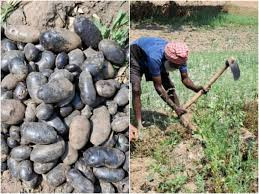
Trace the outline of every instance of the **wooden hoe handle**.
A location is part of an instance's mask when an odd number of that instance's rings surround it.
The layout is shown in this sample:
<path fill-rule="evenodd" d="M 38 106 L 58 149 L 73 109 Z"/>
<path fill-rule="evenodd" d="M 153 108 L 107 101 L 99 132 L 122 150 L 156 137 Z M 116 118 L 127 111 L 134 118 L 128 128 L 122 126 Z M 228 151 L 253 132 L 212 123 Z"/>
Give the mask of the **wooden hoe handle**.
<path fill-rule="evenodd" d="M 209 89 L 213 83 L 217 81 L 217 80 L 224 72 L 229 66 L 227 62 L 226 65 L 219 70 L 209 81 L 204 87 L 204 89 Z M 202 90 L 201 90 L 196 94 L 188 101 L 183 105 L 183 108 L 186 109 L 188 108 L 200 98 L 198 97 L 200 97 L 204 94 Z"/>

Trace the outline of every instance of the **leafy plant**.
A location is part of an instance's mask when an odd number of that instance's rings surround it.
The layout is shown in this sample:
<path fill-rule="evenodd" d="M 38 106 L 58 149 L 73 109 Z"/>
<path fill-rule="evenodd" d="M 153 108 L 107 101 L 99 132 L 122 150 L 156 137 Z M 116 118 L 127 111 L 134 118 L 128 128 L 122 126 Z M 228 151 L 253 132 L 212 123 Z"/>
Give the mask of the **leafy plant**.
<path fill-rule="evenodd" d="M 21 1 L 13 0 L 7 0 L 9 1 L 5 1 L 1 6 L 1 24 L 6 21 L 6 20 L 11 13 L 12 12 L 16 9 L 20 2 Z"/>
<path fill-rule="evenodd" d="M 103 38 L 107 39 L 111 39 L 117 42 L 121 45 L 123 45 L 126 41 L 128 39 L 129 29 L 129 18 L 127 13 L 120 11 L 119 12 L 116 17 L 112 23 L 113 24 L 109 27 L 102 23 L 101 19 L 95 14 L 93 16 L 93 21 L 94 23 L 98 28 L 100 30 L 103 37 Z"/>

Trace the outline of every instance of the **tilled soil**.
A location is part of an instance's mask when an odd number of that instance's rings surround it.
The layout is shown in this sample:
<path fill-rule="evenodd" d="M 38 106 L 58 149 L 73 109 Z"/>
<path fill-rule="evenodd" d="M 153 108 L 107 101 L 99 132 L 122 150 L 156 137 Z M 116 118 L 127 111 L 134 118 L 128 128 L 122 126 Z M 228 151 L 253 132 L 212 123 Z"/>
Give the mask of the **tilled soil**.
<path fill-rule="evenodd" d="M 190 27 L 183 27 L 177 30 L 171 29 L 165 26 L 161 26 L 154 24 L 143 26 L 136 26 L 131 29 L 130 34 L 130 40 L 131 42 L 143 36 L 151 37 L 160 37 L 169 40 L 183 41 L 186 42 L 191 52 L 199 52 L 211 50 L 216 51 L 227 51 L 257 50 L 257 34 L 257 29 L 253 27 L 246 26 L 240 27 L 228 27 L 212 29 L 206 30 L 206 29 Z"/>

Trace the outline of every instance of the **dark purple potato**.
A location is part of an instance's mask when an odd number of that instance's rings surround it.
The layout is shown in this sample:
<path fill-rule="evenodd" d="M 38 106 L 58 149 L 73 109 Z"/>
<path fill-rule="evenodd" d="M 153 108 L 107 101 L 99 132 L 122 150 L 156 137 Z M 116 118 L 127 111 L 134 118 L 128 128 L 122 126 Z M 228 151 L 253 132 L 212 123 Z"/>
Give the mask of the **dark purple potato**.
<path fill-rule="evenodd" d="M 74 109 L 81 110 L 84 106 L 84 105 L 81 100 L 80 95 L 78 92 L 76 92 L 74 97 L 71 103 L 73 105 Z"/>
<path fill-rule="evenodd" d="M 38 91 L 41 86 L 47 83 L 47 79 L 42 73 L 38 72 L 31 72 L 28 76 L 26 80 L 26 83 L 28 91 L 30 96 L 35 102 L 40 103 L 43 101 L 41 100 L 37 97 L 37 95 Z"/>
<path fill-rule="evenodd" d="M 113 120 L 111 124 L 112 130 L 116 132 L 122 132 L 126 130 L 127 128 L 128 130 L 129 124 L 129 117 L 127 116 L 121 116 L 123 117 L 118 117 Z"/>
<path fill-rule="evenodd" d="M 74 28 L 75 32 L 79 35 L 83 42 L 87 47 L 91 47 L 96 49 L 98 46 L 98 45 L 102 38 L 101 32 L 99 30 L 92 21 L 83 16 L 77 16 L 75 20 L 74 21 Z"/>
<path fill-rule="evenodd" d="M 8 67 L 12 59 L 17 57 L 23 59 L 24 59 L 24 53 L 22 51 L 16 50 L 12 50 L 8 51 L 2 54 L 1 59 L 1 70 L 6 71 L 4 72 L 8 72 L 9 68 L 8 70 Z"/>
<path fill-rule="evenodd" d="M 17 48 L 22 51 L 23 51 L 26 44 L 27 43 L 19 42 L 17 44 Z"/>
<path fill-rule="evenodd" d="M 36 111 L 36 117 L 40 120 L 46 120 L 50 118 L 54 111 L 54 107 L 50 104 L 41 103 L 41 104 L 37 106 Z"/>
<path fill-rule="evenodd" d="M 9 136 L 13 139 L 19 141 L 20 141 L 20 127 L 12 125 L 9 130 Z"/>
<path fill-rule="evenodd" d="M 68 105 L 68 106 L 61 107 L 59 111 L 61 116 L 64 117 L 68 116 L 73 110 L 72 106 Z"/>
<path fill-rule="evenodd" d="M 125 60 L 125 54 L 119 44 L 112 40 L 104 39 L 99 43 L 98 48 L 101 52 L 102 51 L 106 59 L 112 63 L 119 65 L 123 65 L 123 64 Z"/>
<path fill-rule="evenodd" d="M 67 79 L 66 78 L 63 78 L 59 79 L 55 79 L 51 80 L 46 84 L 40 87 L 37 93 L 38 98 L 42 100 L 46 103 L 59 103 L 60 106 L 63 106 L 67 104 L 73 99 L 75 91 L 74 85 Z"/>
<path fill-rule="evenodd" d="M 128 150 L 125 154 L 126 158 L 124 163 L 123 168 L 125 171 L 129 172 L 129 152 Z"/>
<path fill-rule="evenodd" d="M 52 75 L 53 71 L 52 69 L 44 69 L 41 71 L 44 76 L 48 78 Z"/>
<path fill-rule="evenodd" d="M 100 180 L 106 181 L 109 182 L 117 182 L 121 180 L 125 177 L 125 171 L 122 169 L 118 169 L 102 167 L 100 168 L 93 168 L 93 172 L 96 177 Z"/>
<path fill-rule="evenodd" d="M 110 147 L 110 148 L 114 147 L 114 146 L 116 143 L 118 136 L 115 136 L 113 130 L 110 135 L 109 139 L 102 144 L 103 147 Z"/>
<path fill-rule="evenodd" d="M 39 56 L 41 51 L 32 44 L 30 43 L 28 43 L 24 48 L 24 50 L 25 56 L 28 61 L 34 61 L 38 60 Z"/>
<path fill-rule="evenodd" d="M 68 129 L 64 123 L 57 115 L 58 114 L 56 114 L 52 115 L 47 121 L 43 121 L 48 125 L 54 127 L 58 133 L 58 134 L 63 135 L 67 133 L 68 131 Z"/>
<path fill-rule="evenodd" d="M 129 142 L 127 137 L 123 134 L 119 134 L 118 137 L 116 144 L 116 145 L 115 147 L 120 150 L 124 152 L 126 152 L 129 148 Z"/>
<path fill-rule="evenodd" d="M 103 181 L 100 181 L 100 184 L 102 193 L 115 193 L 115 189 L 113 185 L 111 183 Z"/>
<path fill-rule="evenodd" d="M 104 56 L 102 52 L 98 52 L 92 49 L 93 48 L 89 48 L 83 52 L 85 53 L 85 54 L 87 58 L 84 62 L 82 66 L 82 70 L 88 70 L 90 72 L 93 77 L 97 77 L 101 75 L 100 74 L 104 67 L 104 60 L 105 62 Z"/>
<path fill-rule="evenodd" d="M 28 66 L 27 66 L 25 61 L 24 60 L 24 59 L 17 57 L 16 57 L 12 59 L 9 64 L 9 71 L 17 76 L 19 80 L 24 80 L 26 77 L 28 73 Z"/>
<path fill-rule="evenodd" d="M 72 73 L 65 69 L 58 69 L 54 71 L 49 78 L 49 80 L 56 79 L 66 78 L 67 79 L 72 82 L 73 82 L 74 77 Z"/>
<path fill-rule="evenodd" d="M 9 158 L 7 161 L 7 165 L 10 172 L 12 176 L 12 177 L 19 178 L 19 163 L 21 163 L 12 158 Z"/>
<path fill-rule="evenodd" d="M 79 36 L 75 33 L 65 29 L 58 28 L 54 29 L 51 29 L 41 33 L 40 38 L 40 44 L 47 50 L 48 50 L 52 51 L 56 53 L 63 52 L 68 52 L 74 49 L 79 47 L 81 44 L 81 40 Z"/>
<path fill-rule="evenodd" d="M 45 69 L 53 69 L 54 67 L 55 59 L 55 55 L 50 51 L 44 51 L 41 53 L 41 57 L 40 60 L 36 62 L 36 64 L 38 67 L 39 71 L 43 71 Z"/>
<path fill-rule="evenodd" d="M 69 168 L 70 167 L 65 165 L 61 163 L 56 166 L 56 167 L 49 171 L 46 175 L 46 179 L 49 185 L 54 186 L 52 187 L 57 187 L 59 186 L 66 181 L 66 174 L 69 169 Z"/>
<path fill-rule="evenodd" d="M 40 178 L 38 174 L 34 173 L 32 175 L 32 179 L 28 181 L 23 180 L 23 184 L 24 183 L 26 187 L 34 189 L 37 187 L 40 182 Z"/>
<path fill-rule="evenodd" d="M 91 130 L 91 126 L 89 120 L 84 117 L 85 116 L 78 115 L 73 118 L 69 129 L 69 141 L 71 146 L 75 149 L 79 150 L 83 148 L 89 140 L 89 138 Z"/>
<path fill-rule="evenodd" d="M 33 171 L 32 162 L 29 160 L 24 160 L 20 162 L 18 167 L 19 169 L 19 178 L 26 181 L 30 181 L 33 177 L 34 172 Z"/>
<path fill-rule="evenodd" d="M 2 122 L 6 124 L 19 124 L 24 119 L 25 107 L 19 100 L 9 99 L 4 99 L 6 100 L 1 100 L 1 122 Z"/>
<path fill-rule="evenodd" d="M 86 193 L 94 193 L 94 187 L 93 183 L 82 175 L 79 170 L 75 169 L 70 169 L 67 173 L 67 179 L 70 184 L 79 192 Z"/>
<path fill-rule="evenodd" d="M 8 137 L 7 140 L 7 144 L 10 148 L 14 148 L 18 146 L 19 146 L 19 142 L 17 140 L 13 139 L 10 137 Z"/>
<path fill-rule="evenodd" d="M 115 115 L 117 112 L 118 106 L 116 102 L 114 101 L 106 101 L 106 105 L 110 114 L 113 115 Z"/>
<path fill-rule="evenodd" d="M 30 158 L 31 161 L 43 163 L 50 162 L 55 160 L 62 156 L 65 150 L 65 143 L 63 139 L 61 137 L 56 143 L 45 145 L 38 145 L 40 144 L 35 145 L 31 153 Z"/>
<path fill-rule="evenodd" d="M 8 38 L 17 42 L 29 43 L 38 42 L 39 38 L 40 32 L 37 28 L 31 26 L 25 25 L 7 25 L 7 27 L 5 29 L 5 34 Z"/>
<path fill-rule="evenodd" d="M 89 105 L 85 105 L 85 106 L 81 111 L 81 115 L 85 116 L 87 119 L 91 117 L 92 113 L 92 109 Z"/>
<path fill-rule="evenodd" d="M 91 147 L 86 150 L 83 154 L 84 160 L 86 164 L 92 167 L 100 167 L 104 166 L 110 168 L 117 168 L 122 165 L 125 159 L 125 157 L 124 153 L 117 149 L 113 148 L 97 146 L 98 147 Z"/>
<path fill-rule="evenodd" d="M 78 66 L 81 66 L 85 59 L 85 57 L 83 51 L 79 49 L 77 49 L 70 51 L 68 54 L 69 60 L 69 64 L 74 64 Z"/>
<path fill-rule="evenodd" d="M 104 106 L 102 106 L 93 110 L 93 116 L 91 117 L 92 123 L 92 131 L 90 139 L 90 142 L 95 145 L 100 145 L 106 141 L 109 137 L 111 131 L 110 120 L 110 115 L 106 107 Z M 101 121 L 103 122 L 100 122 Z"/>
<path fill-rule="evenodd" d="M 57 160 L 54 161 L 45 163 L 34 162 L 33 165 L 33 167 L 34 171 L 38 174 L 44 174 L 48 172 L 57 164 Z"/>
<path fill-rule="evenodd" d="M 82 71 L 80 67 L 75 64 L 69 64 L 65 66 L 65 69 L 72 73 L 74 72 L 78 72 L 81 73 Z"/>
<path fill-rule="evenodd" d="M 1 87 L 1 100 L 8 99 L 12 99 L 13 97 L 13 92 L 11 90 L 7 90 L 7 89 Z"/>
<path fill-rule="evenodd" d="M 10 154 L 12 158 L 13 158 L 18 161 L 20 161 L 24 160 L 29 159 L 30 155 L 32 149 L 28 146 L 18 146 L 14 148 L 13 148 Z"/>
<path fill-rule="evenodd" d="M 9 148 L 7 143 L 6 140 L 2 134 L 1 136 L 1 161 L 6 161 L 9 151 Z"/>
<path fill-rule="evenodd" d="M 78 157 L 78 151 L 71 146 L 69 142 L 66 145 L 65 151 L 61 158 L 61 160 L 62 160 L 64 164 L 68 165 L 72 165 L 73 164 L 77 161 Z"/>
<path fill-rule="evenodd" d="M 114 184 L 116 187 L 118 192 L 121 193 L 129 193 L 129 177 L 127 177 L 118 182 L 114 183 Z"/>
<path fill-rule="evenodd" d="M 88 104 L 90 106 L 94 104 L 96 99 L 96 91 L 93 82 L 91 74 L 90 75 L 89 71 L 85 70 L 80 74 L 79 81 L 80 94 L 82 101 L 84 104 Z"/>
<path fill-rule="evenodd" d="M 108 79 L 110 80 L 100 80 L 95 83 L 96 90 L 98 94 L 98 95 L 103 97 L 108 98 L 112 97 L 115 93 L 116 91 L 120 86 L 119 82 L 117 82 L 117 81 L 113 79 Z"/>
<path fill-rule="evenodd" d="M 119 106 L 123 106 L 127 104 L 128 104 L 129 100 L 129 91 L 128 87 L 121 87 L 121 88 L 118 92 L 114 98 L 114 100 L 118 105 Z"/>
<path fill-rule="evenodd" d="M 29 142 L 37 144 L 48 144 L 56 142 L 58 135 L 57 137 L 57 133 L 54 128 L 44 123 L 40 122 L 26 122 L 22 124 L 21 133 L 22 138 Z"/>
<path fill-rule="evenodd" d="M 2 162 L 1 160 L 1 173 L 2 173 L 7 170 L 7 162 Z"/>
<path fill-rule="evenodd" d="M 27 95 L 28 95 L 28 91 L 24 82 L 19 82 L 16 87 L 13 93 L 14 98 L 19 100 L 23 100 L 26 99 Z"/>
<path fill-rule="evenodd" d="M 74 117 L 80 115 L 80 111 L 76 110 L 75 109 L 72 113 L 67 116 L 64 120 L 66 125 L 69 127 Z"/>
<path fill-rule="evenodd" d="M 1 42 L 1 51 L 4 52 L 12 50 L 17 50 L 17 48 L 16 44 L 12 41 L 8 39 L 3 39 Z"/>
<path fill-rule="evenodd" d="M 75 168 L 79 170 L 83 175 L 93 183 L 97 180 L 96 179 L 94 175 L 91 167 L 86 164 L 82 158 L 78 160 L 75 164 Z"/>
<path fill-rule="evenodd" d="M 68 64 L 69 58 L 67 53 L 63 52 L 62 52 L 58 54 L 56 58 L 55 64 L 58 69 L 62 69 Z"/>

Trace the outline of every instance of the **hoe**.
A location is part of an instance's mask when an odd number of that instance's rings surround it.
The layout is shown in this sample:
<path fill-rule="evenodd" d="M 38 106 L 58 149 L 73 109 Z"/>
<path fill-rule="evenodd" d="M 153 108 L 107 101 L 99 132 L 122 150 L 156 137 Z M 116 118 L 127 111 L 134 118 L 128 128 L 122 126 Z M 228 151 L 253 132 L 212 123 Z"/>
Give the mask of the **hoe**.
<path fill-rule="evenodd" d="M 240 76 L 240 70 L 236 60 L 232 57 L 227 60 L 226 61 L 224 67 L 223 67 L 216 73 L 214 75 L 204 87 L 205 90 L 209 89 L 218 79 L 225 71 L 229 66 L 233 75 L 234 80 L 238 80 Z M 188 113 L 186 113 L 180 116 L 180 120 L 183 126 L 187 128 L 189 130 L 193 131 L 197 130 L 196 126 L 192 124 L 188 116 Z M 199 91 L 198 93 L 193 96 L 190 100 L 186 102 L 183 106 L 184 109 L 187 109 L 199 99 L 204 93 L 203 91 Z"/>

